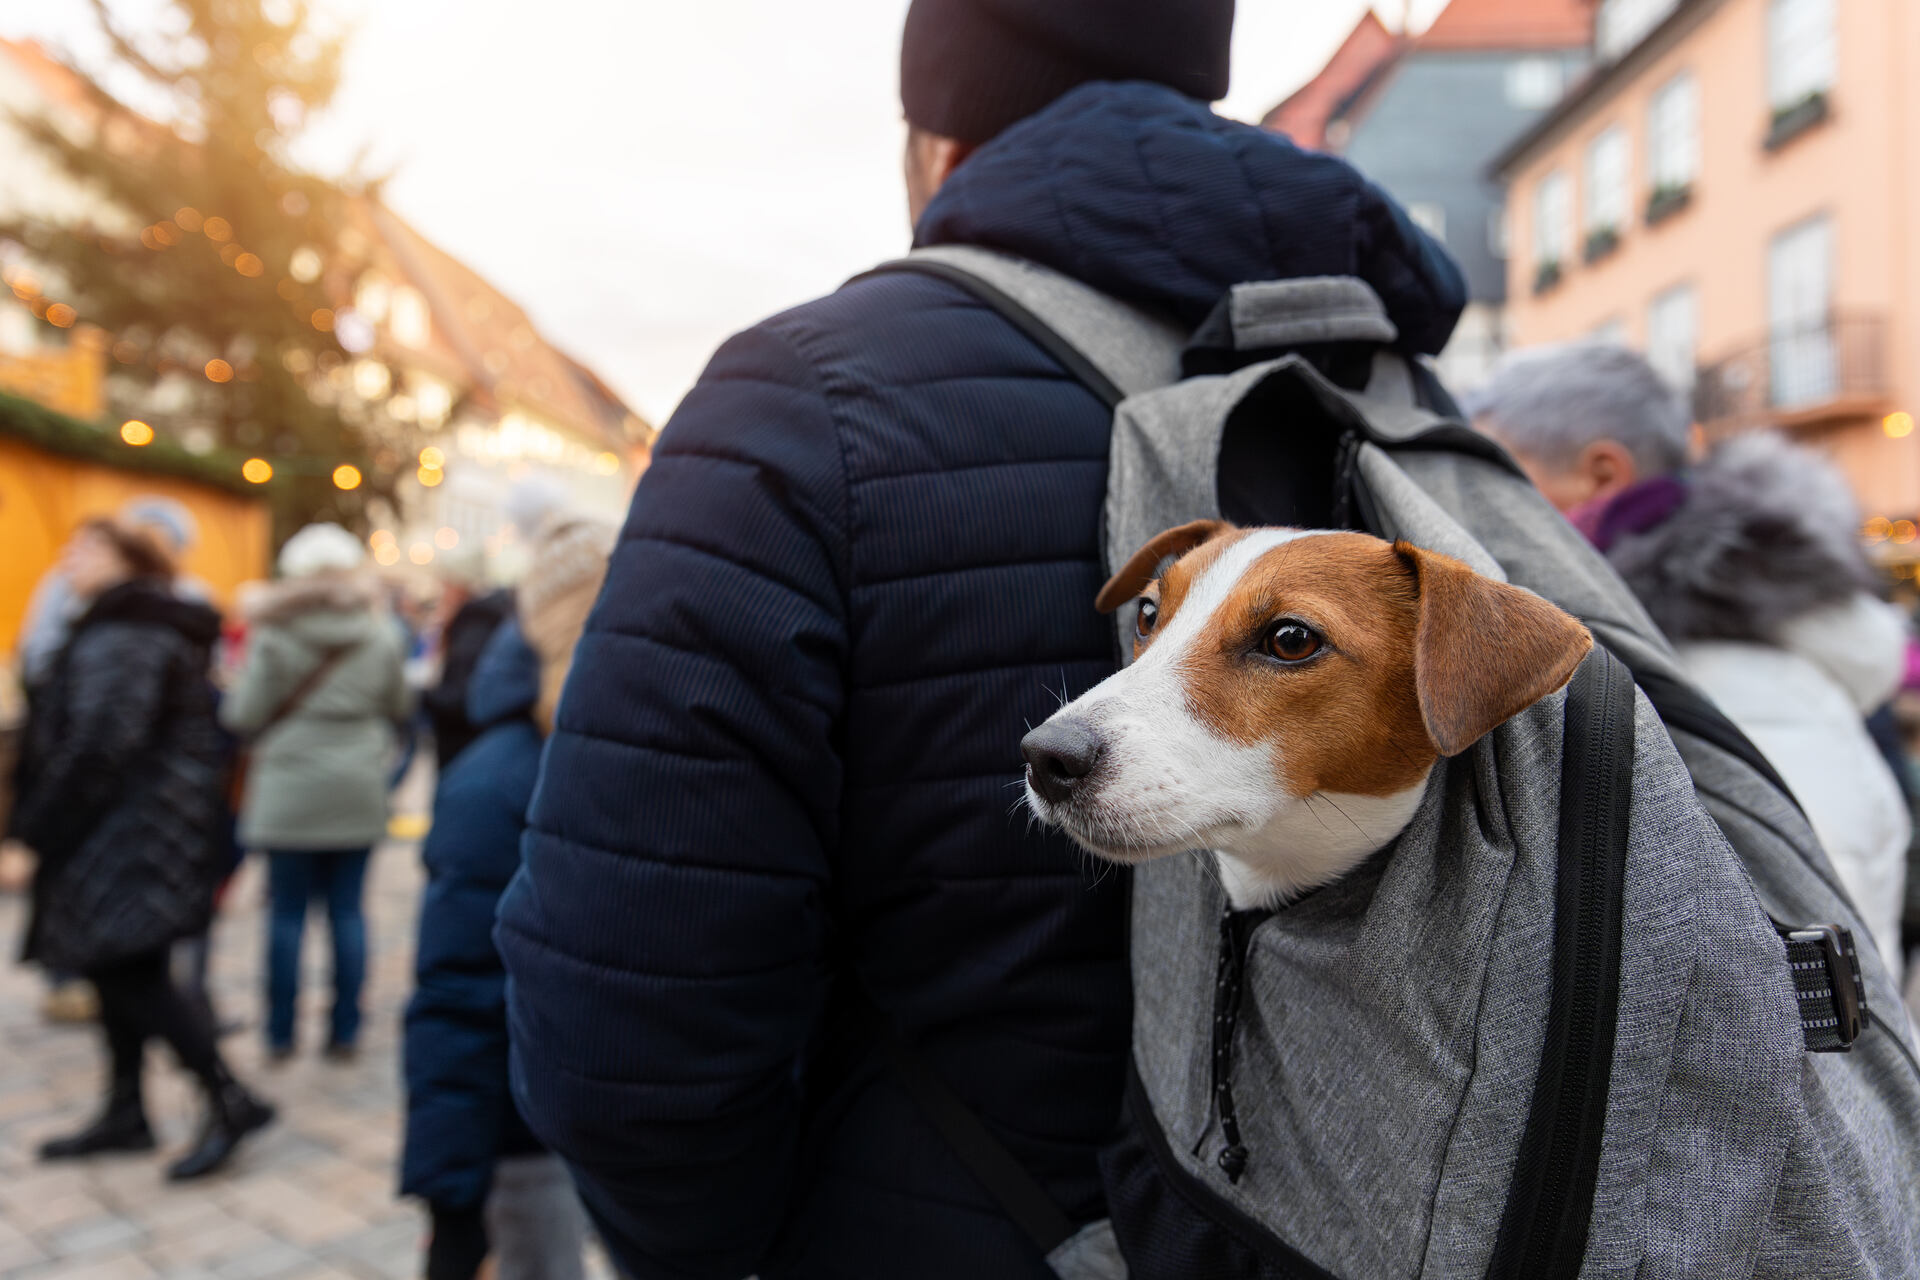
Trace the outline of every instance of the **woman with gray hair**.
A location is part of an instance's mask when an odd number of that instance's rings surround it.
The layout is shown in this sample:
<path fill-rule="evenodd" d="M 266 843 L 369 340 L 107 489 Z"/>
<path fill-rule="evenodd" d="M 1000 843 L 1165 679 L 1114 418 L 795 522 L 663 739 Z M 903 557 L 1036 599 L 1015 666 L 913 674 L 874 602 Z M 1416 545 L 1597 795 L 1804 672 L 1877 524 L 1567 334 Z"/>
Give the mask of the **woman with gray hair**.
<path fill-rule="evenodd" d="M 1544 492 L 1613 564 L 1670 640 L 1687 674 L 1762 751 L 1792 789 L 1892 972 L 1902 969 L 1899 927 L 1911 823 L 1899 786 L 1862 719 L 1892 696 L 1902 672 L 1907 631 L 1897 612 L 1874 596 L 1875 576 L 1858 542 L 1859 512 L 1842 475 L 1822 457 L 1772 434 L 1749 434 L 1726 441 L 1695 466 L 1686 465 L 1691 423 L 1682 403 L 1640 355 L 1619 346 L 1577 344 L 1518 351 L 1468 404 L 1477 426 L 1505 444 Z"/>
<path fill-rule="evenodd" d="M 267 852 L 269 863 L 268 1050 L 277 1061 L 293 1054 L 300 948 L 310 901 L 324 900 L 332 938 L 334 995 L 326 1054 L 344 1060 L 355 1054 L 366 960 L 363 885 L 370 849 L 385 833 L 387 818 L 387 760 L 394 743 L 394 727 L 409 710 L 400 633 L 381 601 L 377 584 L 362 571 L 366 553 L 359 540 L 336 524 L 304 527 L 285 543 L 277 562 L 281 578 L 242 602 L 249 624 L 245 663 L 221 708 L 221 722 L 250 742 L 249 766 L 240 810 L 239 839 L 244 847 Z"/>

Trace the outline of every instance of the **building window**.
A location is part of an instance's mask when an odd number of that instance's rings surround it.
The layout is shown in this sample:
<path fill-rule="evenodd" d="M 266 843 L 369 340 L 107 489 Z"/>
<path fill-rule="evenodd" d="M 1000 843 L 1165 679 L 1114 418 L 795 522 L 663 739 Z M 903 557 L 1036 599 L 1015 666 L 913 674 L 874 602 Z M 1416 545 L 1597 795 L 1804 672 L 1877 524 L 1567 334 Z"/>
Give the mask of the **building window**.
<path fill-rule="evenodd" d="M 371 323 L 378 324 L 385 322 L 392 288 L 389 282 L 377 270 L 363 273 L 356 285 L 352 308 Z"/>
<path fill-rule="evenodd" d="M 1621 230 L 1628 219 L 1630 175 L 1629 144 L 1625 130 L 1616 124 L 1602 132 L 1587 147 L 1584 164 L 1582 229 L 1585 235 L 1584 256 L 1588 261 L 1598 260 L 1617 247 Z"/>
<path fill-rule="evenodd" d="M 1512 107 L 1528 110 L 1542 109 L 1556 103 L 1564 90 L 1565 76 L 1562 64 L 1557 58 L 1529 57 L 1520 59 L 1508 65 L 1505 75 L 1505 92 L 1507 103 Z"/>
<path fill-rule="evenodd" d="M 1600 59 L 1613 61 L 1630 50 L 1675 8 L 1678 0 L 1602 0 L 1595 21 L 1595 46 Z"/>
<path fill-rule="evenodd" d="M 390 303 L 390 330 L 395 339 L 406 346 L 416 349 L 427 347 L 431 332 L 430 314 L 425 298 L 418 290 L 410 286 L 402 286 L 392 291 Z"/>
<path fill-rule="evenodd" d="M 1650 185 L 1656 193 L 1679 190 L 1690 186 L 1696 175 L 1699 157 L 1698 118 L 1698 86 L 1691 73 L 1683 73 L 1674 77 L 1655 94 L 1650 105 L 1648 121 L 1648 161 Z"/>
<path fill-rule="evenodd" d="M 1680 285 L 1669 289 L 1654 298 L 1649 308 L 1647 354 L 1649 362 L 1673 388 L 1683 393 L 1691 393 L 1695 378 L 1697 333 L 1697 294 L 1693 285 Z"/>
<path fill-rule="evenodd" d="M 1624 320 L 1615 316 L 1589 330 L 1585 336 L 1586 341 L 1598 344 L 1622 346 L 1627 345 L 1628 338 Z"/>
<path fill-rule="evenodd" d="M 1836 48 L 1834 0 L 1771 0 L 1768 16 L 1768 75 L 1769 105 L 1777 112 L 1789 109 L 1830 90 L 1835 80 Z"/>
<path fill-rule="evenodd" d="M 1542 178 L 1535 189 L 1532 234 L 1535 266 L 1542 274 L 1557 273 L 1565 269 L 1571 237 L 1571 196 L 1569 179 L 1563 171 L 1556 169 Z"/>
<path fill-rule="evenodd" d="M 1770 245 L 1768 265 L 1768 306 L 1771 404 L 1782 409 L 1823 402 L 1834 394 L 1836 367 L 1831 320 L 1832 233 L 1829 218 L 1820 215 L 1779 233 Z"/>
<path fill-rule="evenodd" d="M 1411 220 L 1419 227 L 1436 240 L 1444 244 L 1446 236 L 1446 211 L 1443 205 L 1433 202 L 1410 202 L 1406 208 Z"/>
<path fill-rule="evenodd" d="M 1584 229 L 1590 231 L 1606 228 L 1618 229 L 1624 222 L 1628 198 L 1629 164 L 1629 143 L 1624 129 L 1617 125 L 1609 128 L 1593 139 L 1586 150 L 1584 172 Z"/>

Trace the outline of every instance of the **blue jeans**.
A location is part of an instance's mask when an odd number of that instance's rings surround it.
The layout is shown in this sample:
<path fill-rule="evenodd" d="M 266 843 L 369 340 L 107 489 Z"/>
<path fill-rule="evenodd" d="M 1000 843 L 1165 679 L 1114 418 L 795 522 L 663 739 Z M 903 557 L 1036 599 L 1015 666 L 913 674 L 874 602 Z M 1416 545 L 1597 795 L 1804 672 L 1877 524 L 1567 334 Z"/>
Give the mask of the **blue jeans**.
<path fill-rule="evenodd" d="M 302 937 L 310 903 L 316 898 L 325 901 L 332 941 L 334 1001 L 331 1012 L 331 1044 L 353 1045 L 360 1027 L 360 997 L 366 969 L 366 930 L 361 901 L 370 849 L 341 851 L 269 852 L 270 925 L 267 962 L 269 1011 L 266 1037 L 272 1047 L 289 1047 L 293 1044 Z"/>

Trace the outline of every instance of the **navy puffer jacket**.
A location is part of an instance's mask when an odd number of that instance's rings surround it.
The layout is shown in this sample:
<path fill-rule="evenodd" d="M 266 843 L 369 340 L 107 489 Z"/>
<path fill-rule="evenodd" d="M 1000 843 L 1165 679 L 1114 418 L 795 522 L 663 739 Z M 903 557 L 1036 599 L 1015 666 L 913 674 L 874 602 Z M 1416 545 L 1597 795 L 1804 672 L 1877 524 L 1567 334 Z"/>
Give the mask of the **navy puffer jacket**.
<path fill-rule="evenodd" d="M 575 661 L 532 809 L 524 869 L 503 901 L 497 936 L 509 967 L 515 1089 L 531 1126 L 569 1160 L 620 1264 L 635 1277 L 1040 1277 L 1049 1273 L 852 1032 L 857 992 L 873 1000 L 1077 1220 L 1104 1214 L 1094 1154 L 1116 1128 L 1129 1027 L 1123 883 L 1017 812 L 1021 734 L 1113 669 L 1113 637 L 1091 603 L 1104 577 L 1097 538 L 1110 428 L 1107 410 L 1035 345 L 956 286 L 893 274 L 856 282 L 725 343 L 662 435 Z M 1079 89 L 968 158 L 922 217 L 918 239 L 1006 248 L 1196 324 L 1231 283 L 1286 275 L 1358 274 L 1374 282 L 1413 347 L 1436 349 L 1463 300 L 1458 271 L 1354 170 L 1155 86 L 1100 84 Z"/>
<path fill-rule="evenodd" d="M 415 964 L 415 989 L 406 1009 L 403 1052 L 407 1107 L 400 1189 L 442 1209 L 472 1209 L 484 1204 L 497 1158 L 540 1149 L 516 1111 L 509 1091 L 505 972 L 490 936 L 498 901 L 519 866 L 526 810 L 537 778 L 542 740 L 532 716 L 539 689 L 539 662 L 511 618 L 496 625 L 468 680 L 465 722 L 480 733 L 443 772 L 436 789 L 433 822 L 422 851 L 429 878 L 420 903 Z"/>

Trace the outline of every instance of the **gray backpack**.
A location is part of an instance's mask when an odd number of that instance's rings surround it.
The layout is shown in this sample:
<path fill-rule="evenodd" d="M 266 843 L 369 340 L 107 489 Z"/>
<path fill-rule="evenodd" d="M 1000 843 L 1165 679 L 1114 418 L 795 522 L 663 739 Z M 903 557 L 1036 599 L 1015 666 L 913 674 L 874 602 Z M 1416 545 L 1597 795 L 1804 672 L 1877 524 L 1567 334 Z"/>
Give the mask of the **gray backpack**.
<path fill-rule="evenodd" d="M 1104 1160 L 1112 1229 L 1133 1280 L 1275 1277 L 1920 1276 L 1920 1063 L 1901 997 L 1789 791 L 1755 748 L 1682 677 L 1669 648 L 1617 576 L 1490 442 L 1467 428 L 1431 373 L 1394 350 L 1395 327 L 1368 285 L 1346 277 L 1239 285 L 1193 336 L 1055 273 L 983 250 L 943 247 L 886 266 L 950 279 L 1001 312 L 1115 408 L 1103 541 L 1110 571 L 1159 530 L 1196 519 L 1361 529 L 1443 552 L 1544 596 L 1589 624 L 1598 645 L 1575 679 L 1440 768 L 1406 833 L 1352 876 L 1275 912 L 1232 912 L 1202 854 L 1153 862 L 1133 872 L 1132 944 L 1135 1015 L 1125 1134 Z M 1101 1274 L 1102 1230 L 1064 1237 L 931 1080 L 913 1089 L 972 1168 L 1066 1275 Z"/>

